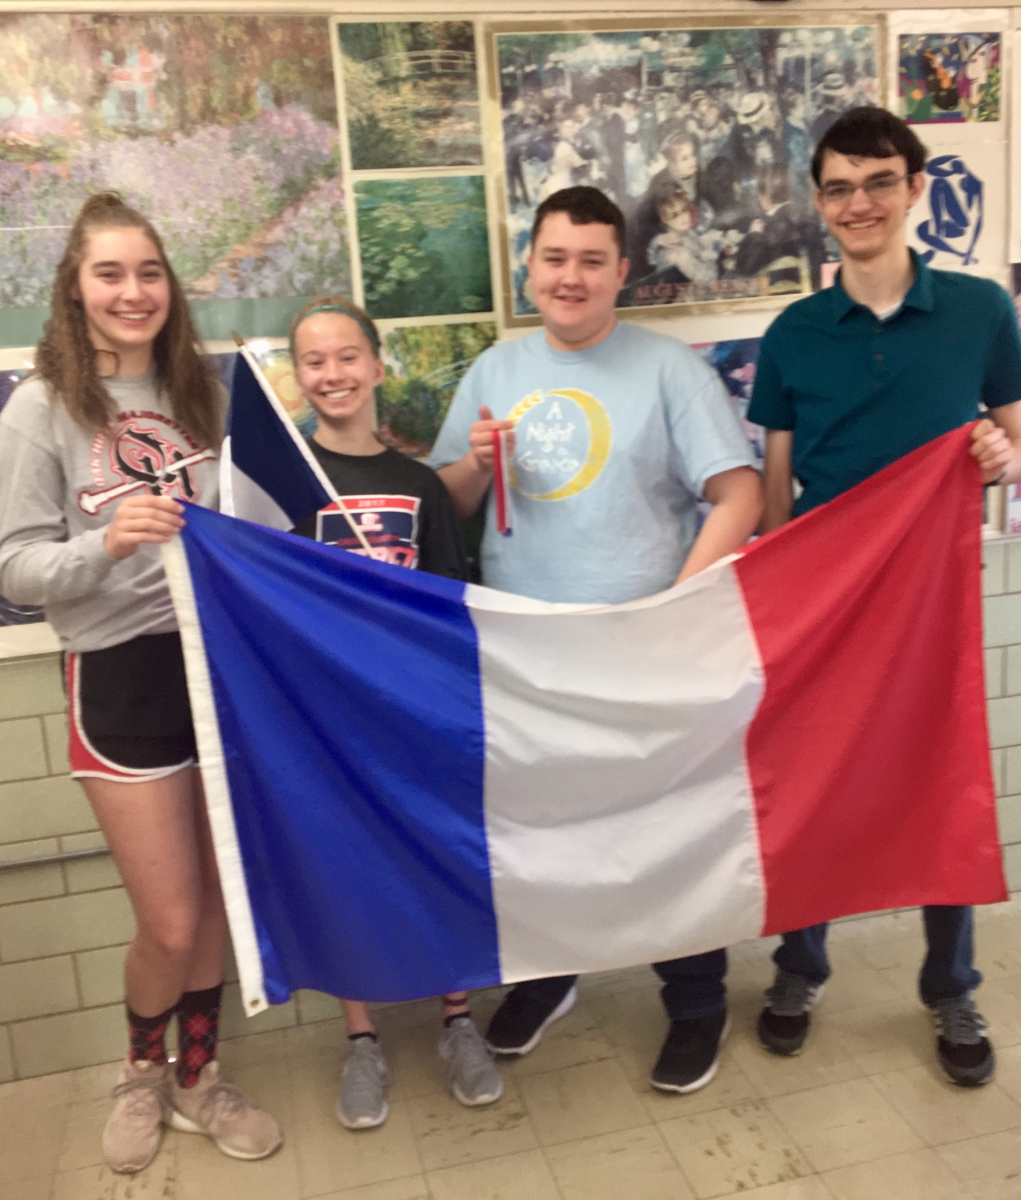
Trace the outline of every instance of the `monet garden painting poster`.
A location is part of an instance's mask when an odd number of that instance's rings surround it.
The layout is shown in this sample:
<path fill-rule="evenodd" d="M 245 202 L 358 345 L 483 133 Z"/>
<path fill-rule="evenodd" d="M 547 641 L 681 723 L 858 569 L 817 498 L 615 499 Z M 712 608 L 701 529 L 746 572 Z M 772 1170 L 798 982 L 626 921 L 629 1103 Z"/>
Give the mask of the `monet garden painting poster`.
<path fill-rule="evenodd" d="M 625 211 L 630 270 L 618 304 L 622 307 L 716 304 L 809 292 L 819 286 L 823 265 L 835 253 L 811 204 L 809 168 L 813 146 L 839 115 L 853 106 L 882 101 L 879 30 L 863 23 L 827 26 L 646 28 L 607 22 L 582 30 L 564 24 L 497 26 L 492 36 L 491 66 L 498 92 L 504 175 L 502 190 L 509 317 L 526 317 L 536 312 L 528 290 L 525 262 L 535 209 L 550 193 L 573 184 L 590 184 L 606 192 Z"/>
<path fill-rule="evenodd" d="M 204 336 L 227 337 L 232 327 L 255 334 L 282 325 L 304 297 L 326 290 L 348 292 L 351 285 L 334 81 L 327 19 L 234 15 L 0 15 L 0 207 L 0 303 L 3 345 L 34 343 L 45 316 L 54 269 L 77 210 L 89 192 L 114 188 L 152 220 L 161 234 Z"/>

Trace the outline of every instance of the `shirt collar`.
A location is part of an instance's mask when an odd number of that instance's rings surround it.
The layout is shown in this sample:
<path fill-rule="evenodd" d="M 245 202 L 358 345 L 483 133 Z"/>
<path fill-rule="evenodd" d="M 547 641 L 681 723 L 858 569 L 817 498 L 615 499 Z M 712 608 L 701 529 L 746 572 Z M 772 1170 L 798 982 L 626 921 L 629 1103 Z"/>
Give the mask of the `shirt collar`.
<path fill-rule="evenodd" d="M 928 266 L 919 256 L 914 249 L 909 248 L 914 272 L 914 280 L 902 303 L 902 307 L 911 307 L 923 311 L 933 311 L 934 303 L 931 272 Z M 841 322 L 852 310 L 863 307 L 851 298 L 843 288 L 841 281 L 841 273 L 839 270 L 831 289 L 831 301 L 834 324 Z"/>

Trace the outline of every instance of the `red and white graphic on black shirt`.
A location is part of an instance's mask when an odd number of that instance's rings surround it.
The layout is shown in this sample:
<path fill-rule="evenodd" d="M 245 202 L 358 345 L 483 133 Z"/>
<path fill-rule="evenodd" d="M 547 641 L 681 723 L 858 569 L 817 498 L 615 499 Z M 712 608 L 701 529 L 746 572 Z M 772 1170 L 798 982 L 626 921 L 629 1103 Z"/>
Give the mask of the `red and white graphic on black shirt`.
<path fill-rule="evenodd" d="M 356 495 L 344 497 L 344 503 L 371 547 L 371 556 L 376 560 L 410 568 L 417 567 L 419 554 L 418 531 L 418 516 L 421 502 L 420 498 L 400 495 Z M 316 523 L 316 537 L 318 541 L 339 546 L 360 554 L 365 554 L 346 517 L 335 503 L 319 511 Z"/>
<path fill-rule="evenodd" d="M 78 494 L 78 505 L 86 514 L 93 515 L 106 504 L 143 490 L 153 495 L 172 495 L 192 502 L 198 498 L 192 467 L 216 457 L 216 452 L 208 448 L 199 448 L 180 425 L 159 413 L 143 411 L 119 414 L 113 435 L 98 434 L 91 445 L 90 470 L 95 488 Z"/>

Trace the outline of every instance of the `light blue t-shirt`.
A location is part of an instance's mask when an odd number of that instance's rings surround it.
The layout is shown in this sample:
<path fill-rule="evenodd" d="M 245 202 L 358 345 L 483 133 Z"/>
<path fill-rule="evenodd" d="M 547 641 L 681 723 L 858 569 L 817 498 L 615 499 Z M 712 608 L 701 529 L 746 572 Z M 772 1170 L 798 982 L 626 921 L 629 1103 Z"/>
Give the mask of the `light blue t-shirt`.
<path fill-rule="evenodd" d="M 682 341 L 621 321 L 606 339 L 585 351 L 552 350 L 542 331 L 495 346 L 483 353 L 461 381 L 429 461 L 435 469 L 460 460 L 469 449 L 469 430 L 484 403 L 497 419 L 515 420 L 516 446 L 512 464 L 512 535 L 505 537 L 496 532 L 492 494 L 488 497 L 481 574 L 488 587 L 547 601 L 616 604 L 653 594 L 674 584 L 696 534 L 696 503 L 708 478 L 723 471 L 757 464 L 730 399 L 717 374 Z"/>

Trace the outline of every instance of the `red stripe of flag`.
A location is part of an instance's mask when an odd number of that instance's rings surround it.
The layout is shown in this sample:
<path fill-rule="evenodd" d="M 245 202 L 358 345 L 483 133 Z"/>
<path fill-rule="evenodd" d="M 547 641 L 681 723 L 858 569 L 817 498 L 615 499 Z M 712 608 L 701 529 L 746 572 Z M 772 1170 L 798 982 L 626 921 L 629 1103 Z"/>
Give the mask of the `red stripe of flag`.
<path fill-rule="evenodd" d="M 988 903 L 1006 898 L 998 838 L 985 702 L 981 594 L 981 490 L 977 466 L 968 452 L 970 425 L 927 444 L 828 504 L 754 543 L 734 564 L 763 661 L 767 687 L 746 739 L 767 892 L 764 933 L 784 932 L 846 914 L 904 905 Z"/>
<path fill-rule="evenodd" d="M 494 489 L 496 528 L 501 535 L 508 535 L 512 532 L 511 521 L 509 474 L 507 448 L 507 432 L 503 430 L 493 430 L 494 467 Z"/>

